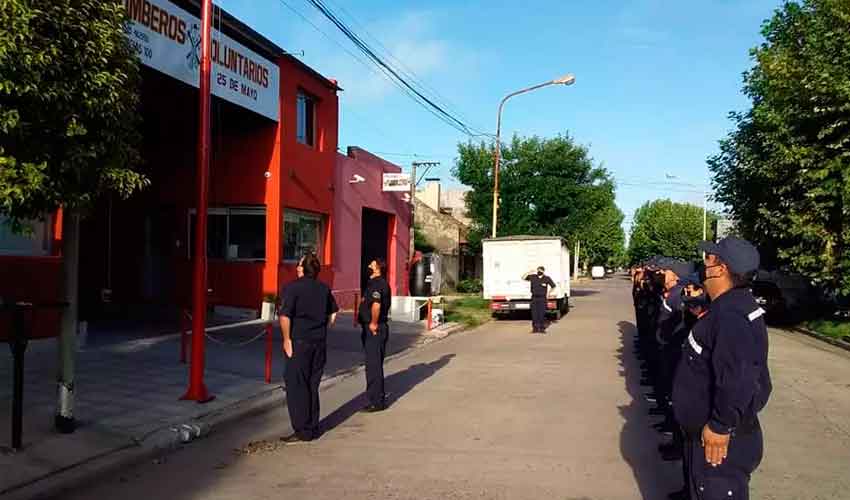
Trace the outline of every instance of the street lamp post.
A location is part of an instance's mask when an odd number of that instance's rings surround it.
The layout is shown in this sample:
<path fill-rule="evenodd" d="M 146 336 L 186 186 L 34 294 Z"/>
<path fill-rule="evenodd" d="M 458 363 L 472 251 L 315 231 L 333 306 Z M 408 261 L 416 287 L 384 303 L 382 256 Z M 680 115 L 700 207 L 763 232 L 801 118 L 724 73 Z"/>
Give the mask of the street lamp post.
<path fill-rule="evenodd" d="M 551 85 L 570 85 L 575 82 L 575 78 L 571 73 L 563 77 L 517 91 L 507 95 L 501 101 L 498 109 L 494 166 L 494 172 L 493 176 L 494 180 L 493 195 L 492 220 L 492 236 L 494 239 L 497 235 L 498 207 L 499 185 L 500 151 L 500 140 L 501 116 L 504 105 L 509 98 L 526 93 Z"/>

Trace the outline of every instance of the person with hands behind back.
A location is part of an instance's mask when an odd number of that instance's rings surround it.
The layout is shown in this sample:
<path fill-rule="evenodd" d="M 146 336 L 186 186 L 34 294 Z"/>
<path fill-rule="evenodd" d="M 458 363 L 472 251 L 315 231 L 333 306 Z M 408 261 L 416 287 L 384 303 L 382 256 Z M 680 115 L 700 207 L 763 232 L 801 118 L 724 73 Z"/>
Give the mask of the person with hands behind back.
<path fill-rule="evenodd" d="M 311 441 L 320 436 L 319 424 L 320 411 L 319 402 L 319 387 L 327 357 L 327 331 L 335 322 L 338 307 L 329 287 L 317 279 L 321 265 L 315 254 L 309 253 L 301 258 L 296 267 L 297 280 L 287 285 L 282 295 L 280 318 L 285 360 L 285 378 L 287 406 L 294 434 L 282 439 L 286 444 Z"/>
<path fill-rule="evenodd" d="M 384 372 L 383 367 L 389 335 L 388 317 L 392 299 L 390 287 L 385 277 L 386 271 L 386 262 L 382 259 L 373 259 L 369 264 L 370 277 L 358 310 L 358 321 L 362 328 L 361 339 L 365 353 L 365 369 L 368 400 L 369 404 L 363 411 L 371 413 L 382 411 L 386 408 L 386 397 L 384 385 Z"/>

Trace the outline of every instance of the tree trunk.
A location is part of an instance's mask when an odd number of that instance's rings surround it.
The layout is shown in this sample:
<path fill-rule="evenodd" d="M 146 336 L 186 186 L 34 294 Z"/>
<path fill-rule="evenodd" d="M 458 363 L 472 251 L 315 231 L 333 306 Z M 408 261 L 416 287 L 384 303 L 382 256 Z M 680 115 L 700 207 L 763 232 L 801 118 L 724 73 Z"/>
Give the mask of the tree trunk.
<path fill-rule="evenodd" d="M 58 431 L 64 433 L 72 433 L 75 428 L 74 406 L 75 388 L 75 365 L 77 348 L 76 341 L 78 318 L 78 293 L 80 214 L 75 210 L 67 210 L 63 215 L 63 228 L 62 232 L 63 252 L 62 268 L 64 301 L 68 304 L 63 310 L 60 335 L 58 340 L 57 409 L 55 419 L 55 426 Z"/>

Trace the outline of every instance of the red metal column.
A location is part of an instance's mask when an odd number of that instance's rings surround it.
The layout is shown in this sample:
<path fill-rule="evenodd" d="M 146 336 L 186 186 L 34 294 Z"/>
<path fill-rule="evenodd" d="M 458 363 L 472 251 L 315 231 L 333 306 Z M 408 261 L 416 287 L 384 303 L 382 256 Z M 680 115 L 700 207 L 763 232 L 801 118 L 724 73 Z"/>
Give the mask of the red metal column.
<path fill-rule="evenodd" d="M 193 292 L 193 317 L 189 385 L 187 392 L 181 399 L 206 402 L 214 398 L 208 392 L 203 380 L 205 359 L 205 334 L 207 299 L 206 271 L 207 261 L 206 250 L 207 232 L 208 174 L 210 155 L 210 102 L 211 60 L 211 32 L 212 0 L 202 0 L 201 19 L 202 26 L 200 60 L 198 144 L 196 173 L 197 191 L 197 208 L 194 247 Z"/>
<path fill-rule="evenodd" d="M 270 323 L 265 326 L 266 334 L 266 343 L 264 380 L 266 384 L 270 384 L 271 382 L 273 347 L 273 325 Z"/>

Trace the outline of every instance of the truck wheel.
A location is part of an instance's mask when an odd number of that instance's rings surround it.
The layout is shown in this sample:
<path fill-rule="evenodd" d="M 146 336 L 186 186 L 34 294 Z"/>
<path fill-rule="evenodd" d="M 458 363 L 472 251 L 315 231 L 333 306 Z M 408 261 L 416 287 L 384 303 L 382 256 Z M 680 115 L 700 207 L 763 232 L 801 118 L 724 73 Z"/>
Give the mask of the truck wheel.
<path fill-rule="evenodd" d="M 559 307 L 559 309 L 556 310 L 554 314 L 555 321 L 559 321 L 560 320 L 562 316 L 562 312 Z"/>
<path fill-rule="evenodd" d="M 563 300 L 563 315 L 566 315 L 570 310 L 569 297 L 565 297 Z"/>

